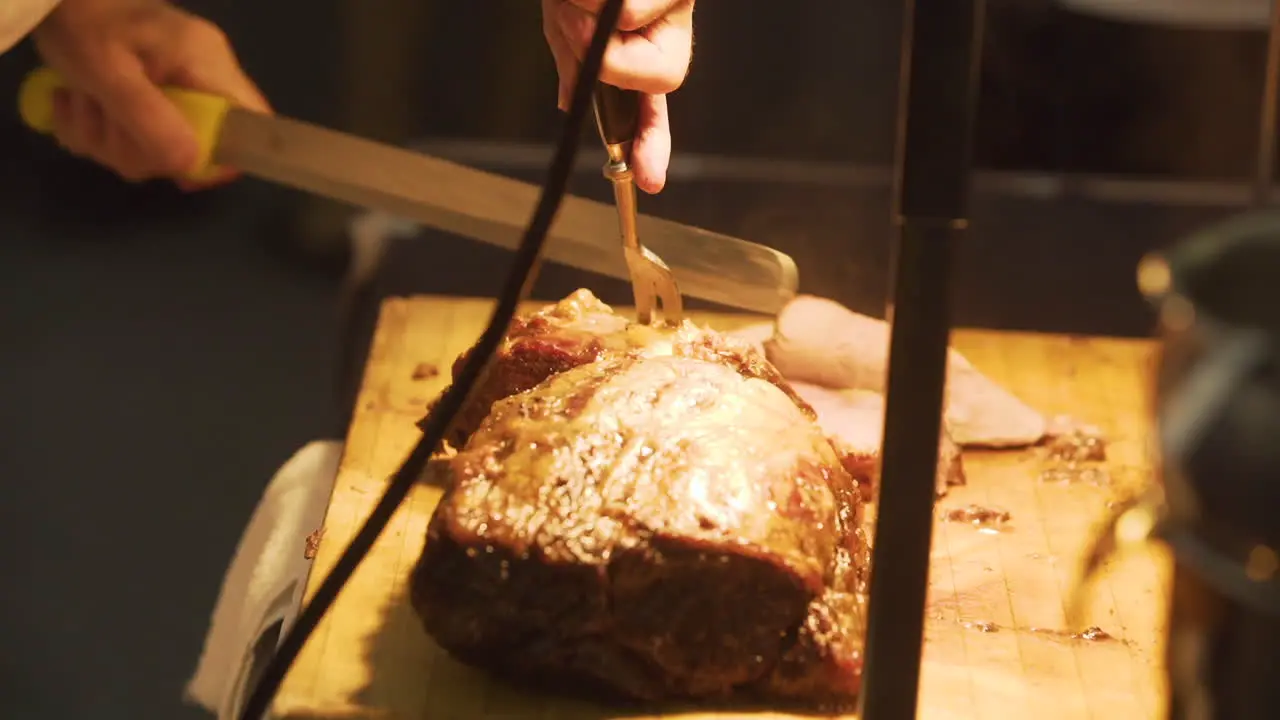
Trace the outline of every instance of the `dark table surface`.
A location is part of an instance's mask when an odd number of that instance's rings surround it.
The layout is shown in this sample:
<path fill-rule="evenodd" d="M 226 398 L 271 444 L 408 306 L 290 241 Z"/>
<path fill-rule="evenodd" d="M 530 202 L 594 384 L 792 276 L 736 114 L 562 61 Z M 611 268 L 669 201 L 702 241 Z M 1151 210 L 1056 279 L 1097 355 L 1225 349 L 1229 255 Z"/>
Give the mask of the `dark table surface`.
<path fill-rule="evenodd" d="M 0 560 L 0 716 L 8 718 L 175 718 L 204 716 L 180 705 L 182 687 L 194 665 L 224 569 L 267 480 L 293 452 L 312 439 L 342 436 L 333 387 L 336 361 L 336 284 L 332 275 L 297 266 L 264 241 L 276 234 L 282 193 L 262 185 L 244 184 L 192 199 L 163 188 L 130 188 L 4 126 L 0 141 L 6 171 L 0 180 Z"/>

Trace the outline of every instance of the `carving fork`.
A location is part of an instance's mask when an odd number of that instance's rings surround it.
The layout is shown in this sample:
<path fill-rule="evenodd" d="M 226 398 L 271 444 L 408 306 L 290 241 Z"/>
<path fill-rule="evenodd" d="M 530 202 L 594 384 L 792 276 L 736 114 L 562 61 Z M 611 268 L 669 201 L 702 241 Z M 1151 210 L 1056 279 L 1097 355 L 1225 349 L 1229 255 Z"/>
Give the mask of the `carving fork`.
<path fill-rule="evenodd" d="M 630 166 L 631 152 L 638 125 L 639 94 L 598 82 L 594 98 L 594 109 L 599 133 L 609 156 L 603 173 L 612 183 L 619 220 L 625 258 L 633 287 L 638 322 L 647 326 L 652 323 L 655 300 L 660 301 L 664 322 L 677 326 L 682 320 L 682 299 L 671 270 L 656 254 L 641 245 L 637 231 L 637 199 L 633 172 Z"/>

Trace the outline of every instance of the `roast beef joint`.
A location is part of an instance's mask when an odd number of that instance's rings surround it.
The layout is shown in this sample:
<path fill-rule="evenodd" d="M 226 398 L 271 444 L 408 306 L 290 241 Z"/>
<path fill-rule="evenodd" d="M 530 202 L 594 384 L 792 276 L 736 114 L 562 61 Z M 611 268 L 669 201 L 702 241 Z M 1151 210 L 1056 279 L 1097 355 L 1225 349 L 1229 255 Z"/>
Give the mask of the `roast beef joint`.
<path fill-rule="evenodd" d="M 837 428 L 841 416 L 879 429 L 880 406 L 797 391 L 751 342 L 685 323 L 676 329 L 632 325 L 584 289 L 538 312 L 517 318 L 448 438 L 456 452 L 432 462 L 430 480 L 445 487 L 411 580 L 411 600 L 428 634 L 454 658 L 509 680 L 575 689 L 590 688 L 642 701 L 748 698 L 826 705 L 850 702 L 859 689 L 867 556 L 862 509 L 876 475 L 875 436 Z M 962 480 L 958 449 L 943 432 L 939 487 Z M 819 418 L 804 394 L 835 405 Z"/>

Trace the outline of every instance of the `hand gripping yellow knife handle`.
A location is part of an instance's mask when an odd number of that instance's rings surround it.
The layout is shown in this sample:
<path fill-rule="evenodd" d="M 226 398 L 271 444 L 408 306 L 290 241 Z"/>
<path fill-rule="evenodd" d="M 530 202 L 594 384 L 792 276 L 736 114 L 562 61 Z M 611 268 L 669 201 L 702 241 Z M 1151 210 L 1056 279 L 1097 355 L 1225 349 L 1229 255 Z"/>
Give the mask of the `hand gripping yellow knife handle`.
<path fill-rule="evenodd" d="M 206 93 L 174 87 L 165 87 L 162 92 L 179 110 L 191 125 L 199 146 L 198 162 L 183 178 L 197 182 L 215 177 L 219 172 L 215 159 L 224 119 L 232 104 L 227 99 Z M 50 135 L 53 131 L 53 100 L 56 90 L 68 88 L 64 79 L 55 71 L 49 68 L 40 68 L 31 72 L 24 80 L 19 91 L 19 113 L 24 123 L 37 132 Z"/>

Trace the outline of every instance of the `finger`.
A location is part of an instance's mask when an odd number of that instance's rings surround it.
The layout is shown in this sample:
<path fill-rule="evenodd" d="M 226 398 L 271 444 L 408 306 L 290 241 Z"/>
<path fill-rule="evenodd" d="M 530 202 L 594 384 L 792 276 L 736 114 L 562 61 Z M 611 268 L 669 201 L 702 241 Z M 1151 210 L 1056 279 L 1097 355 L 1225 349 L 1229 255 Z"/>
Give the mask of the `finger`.
<path fill-rule="evenodd" d="M 179 179 L 175 181 L 176 186 L 184 192 L 195 192 L 210 189 L 224 185 L 238 178 L 240 173 L 230 168 L 223 168 L 213 177 L 197 181 L 183 179 Z"/>
<path fill-rule="evenodd" d="M 623 33 L 612 36 L 606 48 L 600 79 L 608 84 L 651 94 L 666 94 L 679 88 L 685 78 L 690 61 L 692 40 L 691 29 L 662 20 L 642 33 Z M 564 38 L 579 62 L 584 58 L 596 24 L 596 17 L 574 5 L 562 5 L 559 14 L 559 24 Z"/>
<path fill-rule="evenodd" d="M 664 188 L 669 165 L 671 150 L 671 139 L 666 95 L 644 95 L 641 99 L 639 111 L 637 136 L 633 149 L 632 158 L 637 186 L 646 193 L 656 194 Z"/>
<path fill-rule="evenodd" d="M 53 134 L 59 145 L 74 155 L 84 155 L 90 143 L 84 137 L 86 127 L 93 123 L 94 117 L 82 118 L 85 113 L 81 105 L 81 94 L 65 89 L 59 89 L 54 92 L 53 101 Z"/>
<path fill-rule="evenodd" d="M 191 89 L 218 95 L 231 101 L 233 105 L 256 112 L 270 114 L 273 109 L 261 91 L 239 66 L 220 68 L 194 65 L 179 73 L 175 83 Z"/>
<path fill-rule="evenodd" d="M 576 83 L 579 66 L 572 52 L 562 38 L 557 35 L 555 39 L 549 41 L 557 71 L 557 108 L 562 111 L 567 112 L 573 95 L 573 89 Z"/>
<path fill-rule="evenodd" d="M 236 79 L 230 73 L 217 79 L 212 79 L 206 84 L 193 80 L 188 86 L 194 89 L 199 89 L 211 92 L 219 92 L 215 89 L 222 86 L 221 94 L 240 107 L 258 112 L 269 114 L 273 113 L 273 109 L 258 88 L 242 71 L 238 71 Z M 238 178 L 241 174 L 236 168 L 220 167 L 212 176 L 199 180 L 192 180 L 179 177 L 175 179 L 176 185 L 185 192 L 193 192 L 217 187 L 228 183 Z"/>
<path fill-rule="evenodd" d="M 101 147 L 107 122 L 103 109 L 94 99 L 83 93 L 72 91 L 65 91 L 62 116 L 55 115 L 54 133 L 60 144 L 74 155 L 97 160 L 97 151 Z"/>
<path fill-rule="evenodd" d="M 214 22 L 186 13 L 180 13 L 179 22 L 137 27 L 135 43 L 142 51 L 148 76 L 156 83 L 178 86 L 224 97 L 237 106 L 257 112 L 270 113 L 272 109 L 262 92 L 244 71 L 227 36 Z"/>
<path fill-rule="evenodd" d="M 692 0 L 626 0 L 619 16 L 617 30 L 625 32 L 640 30 L 687 4 L 692 6 Z M 567 2 L 592 15 L 598 15 L 604 4 L 604 0 L 567 0 Z"/>
<path fill-rule="evenodd" d="M 55 89 L 52 98 L 52 134 L 61 146 L 70 151 L 74 150 L 68 142 L 72 125 L 72 112 L 70 91 L 63 89 Z"/>
<path fill-rule="evenodd" d="M 194 133 L 184 116 L 147 74 L 140 59 L 123 47 L 111 47 L 94 63 L 78 63 L 78 77 L 69 78 L 73 84 L 96 99 L 113 124 L 126 129 L 137 145 L 149 157 L 148 165 L 167 175 L 180 175 L 190 170 L 197 162 L 199 150 Z"/>
<path fill-rule="evenodd" d="M 226 98 L 234 105 L 251 111 L 269 114 L 274 111 L 262 91 L 243 69 L 227 37 L 217 26 L 202 19 L 194 19 L 186 24 L 184 32 L 168 39 L 171 49 L 169 67 L 159 69 L 164 82 Z M 225 184 L 240 176 L 234 168 L 219 168 L 215 175 L 198 180 L 176 177 L 175 184 L 184 191 L 193 192 Z"/>
<path fill-rule="evenodd" d="M 562 0 L 542 0 L 543 16 L 543 32 L 553 57 L 558 77 L 557 106 L 560 111 L 567 111 L 571 100 L 573 86 L 576 82 L 578 62 L 571 49 L 566 42 L 557 22 L 557 8 Z"/>
<path fill-rule="evenodd" d="M 91 156 L 100 163 L 111 169 L 122 178 L 131 182 L 139 182 L 159 176 L 164 173 L 151 165 L 151 157 L 125 128 L 113 123 L 106 123 L 100 143 L 92 149 Z"/>
<path fill-rule="evenodd" d="M 135 182 L 145 180 L 158 174 L 148 166 L 148 157 L 126 130 L 108 120 L 102 106 L 88 94 L 60 89 L 54 96 L 54 117 L 55 133 L 60 143 L 75 155 L 90 159 L 110 169 L 124 179 Z"/>
<path fill-rule="evenodd" d="M 225 97 L 238 107 L 261 113 L 272 113 L 272 108 L 260 89 L 245 72 L 228 40 L 215 26 L 201 22 L 196 24 L 188 37 L 195 35 L 178 49 L 182 59 L 167 80 L 191 89 Z"/>
<path fill-rule="evenodd" d="M 666 94 L 678 90 L 686 78 L 691 58 L 692 35 L 684 29 L 663 20 L 641 33 L 631 33 L 615 36 L 606 50 L 601 77 L 608 83 L 656 95 Z"/>

